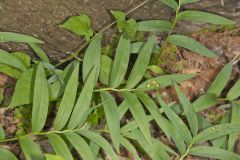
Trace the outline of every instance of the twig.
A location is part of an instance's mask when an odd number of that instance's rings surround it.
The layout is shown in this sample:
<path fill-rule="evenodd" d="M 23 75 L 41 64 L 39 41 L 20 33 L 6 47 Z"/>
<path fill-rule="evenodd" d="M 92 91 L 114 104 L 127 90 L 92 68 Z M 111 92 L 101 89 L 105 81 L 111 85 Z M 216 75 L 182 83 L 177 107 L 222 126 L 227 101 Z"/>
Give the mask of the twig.
<path fill-rule="evenodd" d="M 108 29 L 109 28 L 113 26 L 117 21 L 115 19 L 115 21 L 105 27 L 96 34 L 88 41 L 83 44 L 78 50 L 67 57 L 65 59 L 61 60 L 62 61 L 54 66 L 57 67 L 72 59 L 77 57 L 84 48 L 93 40 L 101 33 L 102 33 Z M 127 15 L 133 12 L 143 6 L 147 3 L 151 1 L 152 0 L 145 0 L 145 1 L 135 7 L 127 12 L 126 15 Z"/>

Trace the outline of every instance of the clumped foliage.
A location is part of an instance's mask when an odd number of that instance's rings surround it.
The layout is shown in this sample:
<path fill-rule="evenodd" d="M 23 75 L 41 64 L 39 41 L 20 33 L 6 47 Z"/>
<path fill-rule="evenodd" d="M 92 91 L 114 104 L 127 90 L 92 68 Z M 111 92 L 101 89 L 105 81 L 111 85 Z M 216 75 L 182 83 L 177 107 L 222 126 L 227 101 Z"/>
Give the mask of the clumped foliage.
<path fill-rule="evenodd" d="M 197 76 L 192 74 L 178 74 L 166 75 L 145 79 L 144 77 L 148 68 L 151 55 L 166 44 L 171 44 L 185 48 L 203 56 L 216 57 L 214 53 L 195 40 L 185 36 L 173 34 L 173 30 L 178 20 L 185 20 L 205 22 L 217 25 L 231 25 L 235 23 L 230 20 L 213 14 L 197 11 L 181 11 L 181 6 L 188 3 L 192 3 L 198 0 L 179 0 L 178 4 L 175 0 L 161 0 L 159 1 L 172 8 L 176 13 L 175 19 L 171 22 L 163 20 L 152 20 L 137 22 L 132 19 L 126 20 L 126 15 L 118 11 L 111 11 L 117 22 L 117 26 L 121 34 L 115 52 L 114 58 L 101 54 L 102 33 L 98 33 L 92 38 L 93 32 L 90 26 L 90 19 L 84 15 L 72 17 L 61 26 L 79 35 L 84 35 L 90 42 L 86 50 L 82 61 L 75 60 L 68 64 L 64 69 L 60 69 L 51 64 L 46 54 L 37 44 L 43 42 L 35 38 L 15 33 L 0 32 L 0 42 L 20 42 L 27 43 L 41 60 L 34 61 L 26 55 L 18 52 L 12 54 L 0 49 L 0 63 L 6 68 L 3 72 L 17 79 L 14 95 L 9 106 L 15 109 L 27 109 L 31 114 L 29 127 L 25 128 L 26 132 L 20 132 L 14 137 L 5 137 L 4 129 L 0 126 L 0 143 L 18 141 L 27 160 L 74 160 L 73 151 L 77 152 L 80 157 L 85 160 L 92 160 L 104 158 L 102 152 L 114 160 L 119 160 L 120 148 L 125 148 L 137 159 L 141 159 L 139 153 L 147 155 L 152 160 L 169 160 L 173 157 L 183 160 L 189 155 L 225 160 L 239 160 L 240 156 L 234 153 L 234 145 L 240 131 L 240 105 L 238 99 L 240 95 L 240 81 L 236 82 L 224 99 L 220 97 L 222 92 L 229 80 L 233 66 L 233 62 L 229 62 L 220 72 L 206 93 L 193 102 L 189 101 L 177 84 Z M 210 124 L 199 112 L 217 104 L 222 100 L 226 101 L 231 109 L 231 113 L 226 113 L 226 118 L 219 124 Z M 166 104 L 158 93 L 155 99 L 149 95 L 148 91 L 157 91 L 173 84 L 179 99 L 180 103 Z M 156 44 L 154 33 L 144 42 L 132 42 L 138 31 L 151 32 L 168 32 L 165 44 Z M 156 124 L 166 136 L 168 140 L 174 143 L 175 147 L 168 146 L 152 135 L 150 127 L 152 123 Z M 43 140 L 48 139 L 55 153 L 42 153 L 39 143 Z M 0 159 L 7 160 L 17 160 L 16 156 L 7 149 L 0 148 Z M 134 63 L 130 63 L 130 55 L 137 52 L 137 57 Z M 106 123 L 98 125 L 99 120 Z"/>

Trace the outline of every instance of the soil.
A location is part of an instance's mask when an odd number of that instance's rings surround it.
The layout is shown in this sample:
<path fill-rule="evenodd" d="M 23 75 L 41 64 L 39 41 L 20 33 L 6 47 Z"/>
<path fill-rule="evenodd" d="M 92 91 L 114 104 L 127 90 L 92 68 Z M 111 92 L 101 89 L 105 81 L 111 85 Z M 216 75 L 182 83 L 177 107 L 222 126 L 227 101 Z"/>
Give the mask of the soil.
<path fill-rule="evenodd" d="M 11 31 L 31 35 L 37 37 L 45 42 L 42 46 L 49 56 L 52 61 L 57 61 L 65 57 L 78 47 L 84 40 L 77 36 L 57 26 L 64 22 L 69 16 L 78 15 L 82 13 L 89 15 L 91 17 L 93 24 L 93 28 L 98 31 L 108 24 L 114 21 L 109 12 L 111 10 L 127 11 L 132 8 L 143 2 L 143 0 L 67 0 L 41 0 L 37 1 L 29 0 L 0 0 L 0 31 Z M 224 5 L 222 6 L 220 0 L 216 1 L 210 0 L 201 0 L 194 5 L 187 5 L 186 8 L 191 9 L 198 8 L 196 9 L 205 10 L 224 15 L 237 21 L 240 21 L 239 16 L 240 5 L 238 0 L 224 0 Z M 129 16 L 138 20 L 153 19 L 169 19 L 171 16 L 171 10 L 167 7 L 163 6 L 158 0 L 152 0 Z M 0 44 L 0 48 L 10 51 L 24 51 L 33 56 L 33 55 L 26 45 L 22 44 L 11 44 Z M 194 25 L 189 23 L 185 23 L 178 30 L 182 32 L 187 31 L 197 30 L 200 24 Z M 114 32 L 113 28 L 106 31 L 105 36 L 108 37 Z"/>

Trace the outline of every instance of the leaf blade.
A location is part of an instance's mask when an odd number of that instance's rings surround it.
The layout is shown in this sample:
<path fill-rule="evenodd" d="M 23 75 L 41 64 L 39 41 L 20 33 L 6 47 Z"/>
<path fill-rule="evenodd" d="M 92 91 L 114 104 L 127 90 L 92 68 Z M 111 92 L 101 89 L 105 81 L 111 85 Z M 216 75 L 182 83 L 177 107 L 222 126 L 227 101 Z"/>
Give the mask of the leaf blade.
<path fill-rule="evenodd" d="M 33 132 L 40 132 L 44 126 L 47 118 L 48 113 L 49 97 L 48 88 L 48 84 L 43 66 L 41 62 L 37 65 L 35 80 L 34 84 L 33 97 L 33 101 L 32 118 L 31 123 L 32 121 L 32 128 Z"/>
<path fill-rule="evenodd" d="M 44 42 L 40 40 L 30 36 L 17 33 L 11 32 L 0 32 L 0 42 L 16 42 L 31 43 L 44 43 Z"/>
<path fill-rule="evenodd" d="M 217 57 L 217 55 L 201 44 L 197 41 L 189 37 L 181 35 L 170 35 L 168 39 L 167 38 L 167 42 L 168 42 L 175 45 L 182 47 L 194 52 L 195 53 L 196 53 L 203 56 L 210 57 Z"/>

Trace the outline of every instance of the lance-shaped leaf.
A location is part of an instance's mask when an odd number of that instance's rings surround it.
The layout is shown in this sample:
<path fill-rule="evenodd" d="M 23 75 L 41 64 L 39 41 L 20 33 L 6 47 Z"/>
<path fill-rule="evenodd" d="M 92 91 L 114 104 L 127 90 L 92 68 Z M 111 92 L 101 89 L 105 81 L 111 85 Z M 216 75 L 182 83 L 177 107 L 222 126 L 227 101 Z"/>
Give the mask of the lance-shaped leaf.
<path fill-rule="evenodd" d="M 192 140 L 192 136 L 188 128 L 182 120 L 183 119 L 180 119 L 176 113 L 168 106 L 167 106 L 160 96 L 158 94 L 158 99 L 161 106 L 166 115 L 178 132 L 182 137 L 186 143 L 190 144 Z"/>
<path fill-rule="evenodd" d="M 228 64 L 224 66 L 215 79 L 212 83 L 210 87 L 207 92 L 207 93 L 216 94 L 214 95 L 219 96 L 225 87 L 228 82 L 230 78 L 233 66 L 233 63 L 232 62 L 228 63 Z"/>
<path fill-rule="evenodd" d="M 33 70 L 31 69 L 24 71 L 21 75 L 17 81 L 15 88 L 15 90 L 11 101 L 9 106 L 14 107 L 18 106 L 32 103 L 32 101 L 33 83 L 34 83 Z"/>
<path fill-rule="evenodd" d="M 51 100 L 55 100 L 62 96 L 67 85 L 67 83 L 69 80 L 73 71 L 78 63 L 79 63 L 78 61 L 74 61 L 71 63 L 66 67 L 65 68 L 60 74 L 59 77 L 59 79 L 50 85 L 50 89 L 51 93 L 50 98 Z"/>
<path fill-rule="evenodd" d="M 101 48 L 102 34 L 98 34 L 91 42 L 88 47 L 85 53 L 83 62 L 82 71 L 83 81 L 86 82 L 86 80 L 89 75 L 91 71 L 94 67 L 97 68 L 96 77 L 95 76 L 95 81 L 96 83 L 99 75 L 101 60 Z"/>
<path fill-rule="evenodd" d="M 140 82 L 144 75 L 148 66 L 148 65 L 155 42 L 154 37 L 150 37 L 146 43 L 143 48 L 140 52 L 137 59 L 129 76 L 126 86 L 126 88 L 130 88 L 130 89 L 134 87 Z"/>
<path fill-rule="evenodd" d="M 233 21 L 218 15 L 210 13 L 199 11 L 185 11 L 178 14 L 177 18 L 180 20 L 188 20 L 193 21 L 204 22 L 216 25 L 232 25 L 236 23 Z"/>
<path fill-rule="evenodd" d="M 41 131 L 46 121 L 48 113 L 49 97 L 48 88 L 48 84 L 43 66 L 41 62 L 39 62 L 38 67 L 37 65 L 35 80 L 34 84 L 33 99 L 32 117 L 31 122 L 32 120 L 32 130 L 33 132 L 37 132 Z"/>
<path fill-rule="evenodd" d="M 144 21 L 138 22 L 138 25 L 137 30 L 139 31 L 143 31 L 158 32 L 162 32 L 167 31 L 167 32 L 171 30 L 172 26 L 171 22 L 163 20 L 146 20 L 148 21 Z"/>
<path fill-rule="evenodd" d="M 81 135 L 82 135 L 92 141 L 100 146 L 101 146 L 106 153 L 110 155 L 110 157 L 114 160 L 118 160 L 118 157 L 111 146 L 108 142 L 108 141 L 98 134 L 97 133 L 86 130 L 80 130 L 76 132 L 79 133 Z"/>
<path fill-rule="evenodd" d="M 50 140 L 51 145 L 53 148 L 56 154 L 61 156 L 62 157 L 66 160 L 73 160 L 72 154 L 71 154 L 70 150 L 69 150 L 67 145 L 63 139 L 58 135 L 53 133 L 47 135 L 49 140 Z"/>
<path fill-rule="evenodd" d="M 240 96 L 240 80 L 238 80 L 230 90 L 227 95 L 227 97 L 226 95 L 227 99 L 232 101 L 233 100 L 234 100 Z"/>
<path fill-rule="evenodd" d="M 20 145 L 25 156 L 27 160 L 45 160 L 44 154 L 42 152 L 39 145 L 36 144 L 30 137 L 26 136 L 19 138 Z"/>
<path fill-rule="evenodd" d="M 168 42 L 177 46 L 185 48 L 193 52 L 203 56 L 210 57 L 216 57 L 217 55 L 201 44 L 197 41 L 189 37 L 181 35 L 170 35 L 167 40 L 167 42 Z"/>
<path fill-rule="evenodd" d="M 66 136 L 69 141 L 77 151 L 83 159 L 84 160 L 95 160 L 95 158 L 87 142 L 79 135 L 73 132 L 67 132 L 63 134 Z"/>
<path fill-rule="evenodd" d="M 149 111 L 154 118 L 159 127 L 160 127 L 169 139 L 172 138 L 176 145 L 180 153 L 183 154 L 185 153 L 186 149 L 183 139 L 179 135 L 175 129 L 172 125 L 166 118 L 161 115 L 160 111 L 155 103 L 148 95 L 141 91 L 137 91 L 135 92 L 139 98 Z"/>
<path fill-rule="evenodd" d="M 195 137 L 194 138 L 192 144 L 193 142 L 193 144 L 202 142 L 217 138 L 219 137 L 233 133 L 235 133 L 240 132 L 240 126 L 235 124 L 231 124 L 227 123 L 229 124 L 221 124 L 210 127 L 206 129 L 201 132 Z"/>
<path fill-rule="evenodd" d="M 123 135 L 126 137 L 137 141 L 144 150 L 152 159 L 157 160 L 170 160 L 170 158 L 169 156 L 163 147 L 159 147 L 153 140 L 154 139 L 150 139 L 153 141 L 151 143 L 154 145 L 149 145 L 149 144 L 146 140 L 143 135 L 140 131 L 139 129 L 135 129 L 134 131 L 126 133 L 126 134 Z"/>
<path fill-rule="evenodd" d="M 193 103 L 193 105 L 195 112 L 199 112 L 217 104 L 218 101 L 216 95 L 214 94 L 207 94 L 209 93 L 205 94 L 201 96 L 196 100 Z"/>
<path fill-rule="evenodd" d="M 181 103 L 185 114 L 193 136 L 196 136 L 198 132 L 198 121 L 196 113 L 193 107 L 193 106 L 185 95 L 181 90 L 178 85 L 174 82 L 175 89 L 178 95 L 180 102 Z"/>
<path fill-rule="evenodd" d="M 188 79 L 190 79 L 196 76 L 193 74 L 172 74 L 174 75 L 169 75 L 159 76 L 148 80 L 140 84 L 140 85 L 136 88 L 144 91 L 148 91 L 161 88 L 166 88 L 164 87 L 170 86 L 172 85 L 172 81 L 174 80 L 179 83 L 180 82 L 184 81 Z"/>
<path fill-rule="evenodd" d="M 16 156 L 12 153 L 6 149 L 2 148 L 0 148 L 0 153 L 1 157 L 0 158 L 3 160 L 18 160 Z"/>
<path fill-rule="evenodd" d="M 113 61 L 110 57 L 109 57 L 105 55 L 102 55 L 101 58 L 101 66 L 99 76 L 99 80 L 102 84 L 109 85 L 110 81 L 110 77 Z"/>
<path fill-rule="evenodd" d="M 110 93 L 106 92 L 101 92 L 101 98 L 103 102 L 106 101 L 108 101 L 107 102 L 103 104 L 108 127 L 109 129 L 111 138 L 116 149 L 119 153 L 120 139 L 120 117 L 117 105 L 114 98 L 113 97 Z"/>
<path fill-rule="evenodd" d="M 67 83 L 60 105 L 59 105 L 56 117 L 54 124 L 54 128 L 57 130 L 61 130 L 67 123 L 72 112 L 75 102 L 77 91 L 78 85 L 79 67 L 79 62 L 75 67 Z"/>
<path fill-rule="evenodd" d="M 83 119 L 84 115 L 88 110 L 91 102 L 93 90 L 94 89 L 96 77 L 98 70 L 96 67 L 94 67 L 91 72 L 88 78 L 87 79 L 86 83 L 85 83 L 83 88 L 74 107 L 72 114 L 69 121 L 68 127 L 69 129 L 73 129 L 77 127 L 82 117 Z"/>
<path fill-rule="evenodd" d="M 0 63 L 2 63 L 13 67 L 20 70 L 21 71 L 26 71 L 27 69 L 25 65 L 18 57 L 13 54 L 11 54 L 1 49 L 0 50 Z"/>
<path fill-rule="evenodd" d="M 130 40 L 128 39 L 124 39 L 122 35 L 119 41 L 115 56 L 111 73 L 110 84 L 111 87 L 114 88 L 118 87 L 122 82 L 126 73 L 128 66 L 130 55 Z"/>
<path fill-rule="evenodd" d="M 118 109 L 119 111 L 119 116 L 121 120 L 122 118 L 128 110 L 129 109 L 128 104 L 126 101 L 124 101 L 119 105 Z"/>
<path fill-rule="evenodd" d="M 226 144 L 226 141 L 228 137 L 227 135 L 221 137 L 211 140 L 211 142 L 213 147 L 218 148 L 225 147 L 222 145 Z M 225 113 L 222 118 L 220 123 L 223 124 L 229 123 L 230 121 L 230 115 L 229 113 Z"/>
<path fill-rule="evenodd" d="M 31 43 L 27 44 L 30 46 L 37 55 L 43 62 L 46 62 L 50 63 L 49 59 L 47 55 L 38 45 L 33 43 Z"/>
<path fill-rule="evenodd" d="M 232 152 L 222 149 L 206 146 L 198 146 L 191 148 L 188 153 L 191 155 L 199 156 L 200 157 L 204 157 L 222 160 L 239 160 L 240 158 L 240 156 Z"/>
<path fill-rule="evenodd" d="M 120 136 L 120 143 L 129 151 L 134 155 L 134 159 L 137 160 L 141 160 L 141 159 L 138 155 L 137 151 L 134 146 L 133 146 L 129 140 L 122 136 Z"/>
<path fill-rule="evenodd" d="M 235 124 L 240 125 L 240 105 L 237 103 L 233 102 L 232 105 L 231 121 L 231 124 Z M 233 133 L 229 135 L 228 146 L 228 150 L 230 151 L 234 151 L 234 147 L 237 140 L 239 136 L 239 132 L 237 133 Z"/>
<path fill-rule="evenodd" d="M 128 92 L 123 92 L 123 95 L 126 100 L 126 101 L 129 105 L 129 109 L 131 112 L 133 116 L 133 117 L 136 121 L 140 130 L 143 134 L 146 140 L 149 144 L 150 146 L 152 143 L 150 130 L 150 126 L 149 123 L 147 119 L 147 117 L 143 108 L 143 107 L 139 101 L 136 95 L 132 93 Z"/>
<path fill-rule="evenodd" d="M 30 36 L 17 33 L 11 32 L 0 32 L 0 42 L 16 42 L 31 43 L 44 43 L 44 42 L 36 38 Z"/>
<path fill-rule="evenodd" d="M 173 8 L 175 11 L 178 7 L 178 5 L 176 1 L 174 0 L 158 0 L 169 7 Z"/>
<path fill-rule="evenodd" d="M 131 51 L 130 52 L 134 54 L 139 54 L 139 53 L 143 47 L 145 43 L 146 42 L 134 42 L 136 43 L 131 43 Z M 152 52 L 155 53 L 160 53 L 160 47 L 156 44 L 155 44 Z"/>

